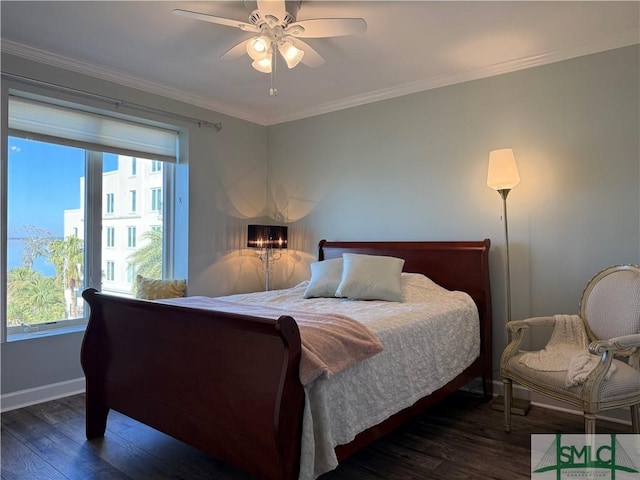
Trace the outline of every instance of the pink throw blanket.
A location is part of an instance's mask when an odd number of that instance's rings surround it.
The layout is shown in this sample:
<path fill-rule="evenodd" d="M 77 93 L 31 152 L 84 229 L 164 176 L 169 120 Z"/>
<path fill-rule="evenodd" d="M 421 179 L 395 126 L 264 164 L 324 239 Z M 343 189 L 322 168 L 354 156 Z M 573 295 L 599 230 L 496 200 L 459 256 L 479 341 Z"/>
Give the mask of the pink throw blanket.
<path fill-rule="evenodd" d="M 349 317 L 338 314 L 323 314 L 286 310 L 260 305 L 240 303 L 208 297 L 195 296 L 175 299 L 161 300 L 159 302 L 190 307 L 276 319 L 285 314 L 294 318 L 299 328 L 302 346 L 302 350 L 299 375 L 302 384 L 307 385 L 321 377 L 328 378 L 365 359 L 383 351 L 383 346 L 374 334 L 363 324 Z"/>

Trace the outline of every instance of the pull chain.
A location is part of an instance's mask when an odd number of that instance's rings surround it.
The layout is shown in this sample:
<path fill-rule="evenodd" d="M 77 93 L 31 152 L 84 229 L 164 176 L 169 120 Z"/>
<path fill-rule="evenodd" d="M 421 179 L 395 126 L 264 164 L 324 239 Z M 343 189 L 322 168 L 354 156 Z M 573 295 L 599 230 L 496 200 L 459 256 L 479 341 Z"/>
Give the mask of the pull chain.
<path fill-rule="evenodd" d="M 277 65 L 277 61 L 276 48 L 273 47 L 274 44 L 272 44 L 272 62 L 271 83 L 269 93 L 270 96 L 277 96 L 278 92 L 277 87 L 273 87 L 276 81 Z"/>

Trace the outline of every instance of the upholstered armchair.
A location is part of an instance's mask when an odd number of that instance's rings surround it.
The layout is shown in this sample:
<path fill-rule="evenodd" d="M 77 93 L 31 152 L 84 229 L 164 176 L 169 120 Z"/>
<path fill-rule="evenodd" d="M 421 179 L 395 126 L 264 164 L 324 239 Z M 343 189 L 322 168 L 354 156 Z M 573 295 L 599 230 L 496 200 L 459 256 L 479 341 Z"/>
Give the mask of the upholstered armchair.
<path fill-rule="evenodd" d="M 585 432 L 589 434 L 595 433 L 596 414 L 601 411 L 621 407 L 630 407 L 633 432 L 640 433 L 640 267 L 633 265 L 620 265 L 607 268 L 594 276 L 588 283 L 582 295 L 580 303 L 579 315 L 556 315 L 509 322 L 507 327 L 512 339 L 503 352 L 499 369 L 503 378 L 505 405 L 505 431 L 511 430 L 512 381 L 516 382 L 532 391 L 576 406 L 584 412 Z M 526 330 L 541 326 L 553 326 L 553 332 L 545 348 L 534 352 L 524 352 L 520 350 Z"/>

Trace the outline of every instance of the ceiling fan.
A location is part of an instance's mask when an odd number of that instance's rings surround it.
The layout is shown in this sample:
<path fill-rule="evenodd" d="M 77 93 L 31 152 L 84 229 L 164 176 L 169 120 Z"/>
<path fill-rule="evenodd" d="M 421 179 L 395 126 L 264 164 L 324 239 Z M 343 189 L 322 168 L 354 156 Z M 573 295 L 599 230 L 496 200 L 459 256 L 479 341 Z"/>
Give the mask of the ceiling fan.
<path fill-rule="evenodd" d="M 368 26 L 363 18 L 319 18 L 296 21 L 296 16 L 300 7 L 300 1 L 268 0 L 245 1 L 245 6 L 251 11 L 247 22 L 181 9 L 174 9 L 173 14 L 236 28 L 256 35 L 233 46 L 222 55 L 221 59 L 230 59 L 237 58 L 246 53 L 252 58 L 252 67 L 261 72 L 271 74 L 272 84 L 269 95 L 277 95 L 277 89 L 273 86 L 277 52 L 281 55 L 290 70 L 300 63 L 313 68 L 317 67 L 325 63 L 325 59 L 301 38 L 324 38 L 351 35 L 365 32 Z"/>

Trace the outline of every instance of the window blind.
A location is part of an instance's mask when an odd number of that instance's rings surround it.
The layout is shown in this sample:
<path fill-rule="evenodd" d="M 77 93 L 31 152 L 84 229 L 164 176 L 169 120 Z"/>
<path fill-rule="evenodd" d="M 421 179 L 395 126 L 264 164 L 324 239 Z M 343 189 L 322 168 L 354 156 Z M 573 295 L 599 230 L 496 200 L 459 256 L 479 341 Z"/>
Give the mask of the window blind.
<path fill-rule="evenodd" d="M 15 96 L 10 96 L 8 106 L 8 126 L 12 135 L 32 138 L 49 142 L 61 143 L 90 150 L 122 154 L 143 158 L 176 162 L 177 132 L 170 130 L 124 120 L 108 116 L 47 103 L 38 102 Z"/>

